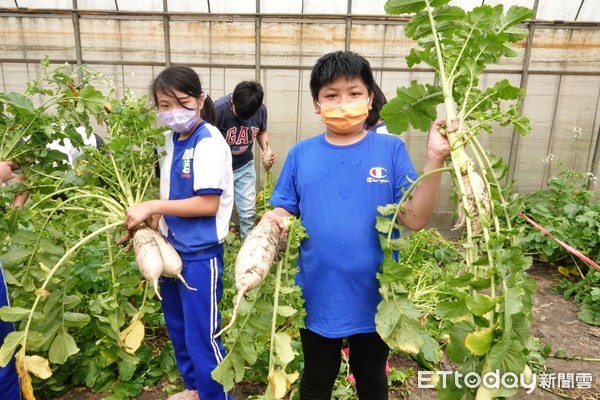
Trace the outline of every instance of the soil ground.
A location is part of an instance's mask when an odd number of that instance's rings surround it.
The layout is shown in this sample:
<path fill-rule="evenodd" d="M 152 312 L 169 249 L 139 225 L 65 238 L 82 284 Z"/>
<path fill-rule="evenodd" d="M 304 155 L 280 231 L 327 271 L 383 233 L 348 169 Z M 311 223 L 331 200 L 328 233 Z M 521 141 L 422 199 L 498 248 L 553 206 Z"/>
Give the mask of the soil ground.
<path fill-rule="evenodd" d="M 533 336 L 538 338 L 542 343 L 551 345 L 553 355 L 560 350 L 569 357 L 596 358 L 600 357 L 600 328 L 584 324 L 576 319 L 580 306 L 552 292 L 552 288 L 560 281 L 560 274 L 556 273 L 547 265 L 536 265 L 531 270 L 531 275 L 536 279 L 538 286 L 534 299 L 534 311 Z M 517 400 L 527 399 L 540 400 L 557 400 L 561 399 L 592 400 L 600 400 L 600 362 L 576 360 L 568 360 L 550 357 L 547 361 L 547 373 L 549 377 L 564 373 L 592 373 L 591 389 L 562 389 L 556 386 L 548 390 L 538 388 L 529 395 L 523 391 L 513 398 Z M 404 387 L 390 390 L 390 400 L 435 400 L 438 394 L 432 389 L 417 389 L 417 377 L 410 377 L 405 383 Z M 263 388 L 248 382 L 242 382 L 235 387 L 234 400 L 244 400 L 251 395 L 260 394 Z M 103 394 L 95 394 L 83 389 L 74 389 L 56 400 L 98 400 L 103 398 Z M 419 370 L 419 365 L 410 359 L 402 356 L 394 356 L 390 363 L 395 369 L 406 369 L 411 368 L 415 371 Z M 167 394 L 160 388 L 149 388 L 135 399 L 144 400 L 167 399 Z"/>

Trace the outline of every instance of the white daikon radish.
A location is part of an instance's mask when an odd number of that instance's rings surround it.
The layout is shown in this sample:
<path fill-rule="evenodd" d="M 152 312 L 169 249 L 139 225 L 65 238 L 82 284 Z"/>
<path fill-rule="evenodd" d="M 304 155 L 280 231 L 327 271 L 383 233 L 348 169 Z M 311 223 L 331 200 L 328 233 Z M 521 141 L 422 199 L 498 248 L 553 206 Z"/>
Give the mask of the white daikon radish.
<path fill-rule="evenodd" d="M 265 222 L 258 225 L 252 229 L 239 250 L 235 263 L 235 279 L 237 294 L 234 301 L 234 305 L 230 322 L 219 332 L 214 336 L 217 337 L 232 326 L 237 315 L 237 311 L 244 294 L 257 287 L 264 281 L 277 254 L 279 249 L 280 234 L 281 228 L 275 223 Z"/>
<path fill-rule="evenodd" d="M 182 275 L 183 263 L 179 254 L 167 239 L 158 231 L 152 230 L 156 242 L 157 242 L 163 261 L 163 268 L 162 275 L 169 277 L 178 278 L 183 283 L 185 287 L 191 290 L 197 290 L 194 288 L 190 287 Z"/>
<path fill-rule="evenodd" d="M 152 229 L 147 227 L 136 229 L 133 239 L 133 246 L 137 264 L 143 278 L 152 283 L 155 292 L 158 298 L 162 300 L 158 290 L 158 280 L 163 272 L 163 260 L 159 246 L 155 239 L 155 236 Z"/>

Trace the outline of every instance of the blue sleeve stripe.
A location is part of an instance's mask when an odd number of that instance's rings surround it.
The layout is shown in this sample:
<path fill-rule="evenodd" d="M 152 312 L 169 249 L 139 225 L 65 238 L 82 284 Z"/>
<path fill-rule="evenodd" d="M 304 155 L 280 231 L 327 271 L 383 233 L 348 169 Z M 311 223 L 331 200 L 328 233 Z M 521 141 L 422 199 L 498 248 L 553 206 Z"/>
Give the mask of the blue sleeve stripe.
<path fill-rule="evenodd" d="M 215 194 L 220 195 L 224 192 L 223 191 L 222 189 L 214 188 L 204 188 L 206 189 L 202 189 L 195 191 L 195 194 L 198 195 Z"/>

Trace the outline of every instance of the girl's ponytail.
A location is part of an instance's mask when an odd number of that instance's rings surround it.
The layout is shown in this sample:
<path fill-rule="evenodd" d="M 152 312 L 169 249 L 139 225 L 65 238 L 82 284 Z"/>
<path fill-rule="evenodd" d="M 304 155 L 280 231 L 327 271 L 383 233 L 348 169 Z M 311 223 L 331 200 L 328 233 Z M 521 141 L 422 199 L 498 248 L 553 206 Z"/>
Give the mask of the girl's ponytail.
<path fill-rule="evenodd" d="M 212 125 L 216 125 L 216 111 L 214 103 L 208 94 L 204 94 L 204 104 L 200 114 L 201 118 L 207 122 Z"/>

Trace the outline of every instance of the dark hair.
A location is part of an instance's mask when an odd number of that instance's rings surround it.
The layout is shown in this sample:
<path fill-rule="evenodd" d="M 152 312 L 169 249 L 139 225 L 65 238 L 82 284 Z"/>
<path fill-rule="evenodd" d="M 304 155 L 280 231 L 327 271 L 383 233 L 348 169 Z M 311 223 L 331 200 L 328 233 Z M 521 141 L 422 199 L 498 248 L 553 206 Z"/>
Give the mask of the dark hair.
<path fill-rule="evenodd" d="M 247 119 L 256 113 L 259 109 L 263 102 L 264 92 L 260 83 L 253 81 L 242 81 L 236 85 L 232 94 L 232 101 L 235 108 L 235 114 L 242 119 Z"/>
<path fill-rule="evenodd" d="M 217 119 L 216 114 L 216 110 L 213 102 L 210 96 L 206 94 L 204 100 L 204 104 L 200 114 L 202 119 L 206 121 L 212 125 L 216 125 L 216 121 Z"/>
<path fill-rule="evenodd" d="M 310 88 L 313 99 L 317 99 L 319 91 L 325 85 L 332 82 L 342 75 L 348 79 L 359 77 L 362 79 L 370 92 L 374 90 L 375 83 L 372 71 L 369 62 L 363 57 L 356 53 L 347 51 L 337 51 L 325 55 L 318 59 L 312 70 L 310 80 Z"/>
<path fill-rule="evenodd" d="M 158 103 L 157 92 L 162 92 L 176 99 L 181 106 L 184 107 L 174 93 L 175 90 L 186 94 L 195 98 L 205 97 L 204 104 L 200 114 L 201 118 L 212 124 L 216 123 L 216 112 L 213 101 L 203 90 L 198 74 L 192 68 L 181 66 L 171 66 L 161 71 L 157 77 L 151 82 L 150 89 L 156 106 Z"/>
<path fill-rule="evenodd" d="M 372 107 L 365 121 L 365 125 L 367 129 L 371 129 L 376 126 L 380 118 L 380 112 L 383 106 L 387 103 L 387 99 L 385 95 L 379 86 L 375 84 L 373 91 Z"/>

